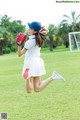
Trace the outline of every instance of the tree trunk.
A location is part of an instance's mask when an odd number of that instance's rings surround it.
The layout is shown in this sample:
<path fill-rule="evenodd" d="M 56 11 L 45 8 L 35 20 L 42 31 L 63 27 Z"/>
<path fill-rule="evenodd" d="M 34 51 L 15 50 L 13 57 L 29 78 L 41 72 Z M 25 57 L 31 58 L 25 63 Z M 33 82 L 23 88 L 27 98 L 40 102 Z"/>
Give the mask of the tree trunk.
<path fill-rule="evenodd" d="M 53 43 L 51 41 L 50 45 L 50 49 L 49 47 L 50 51 L 53 51 Z"/>
<path fill-rule="evenodd" d="M 3 54 L 2 47 L 1 45 L 0 47 L 0 55 L 2 55 Z"/>

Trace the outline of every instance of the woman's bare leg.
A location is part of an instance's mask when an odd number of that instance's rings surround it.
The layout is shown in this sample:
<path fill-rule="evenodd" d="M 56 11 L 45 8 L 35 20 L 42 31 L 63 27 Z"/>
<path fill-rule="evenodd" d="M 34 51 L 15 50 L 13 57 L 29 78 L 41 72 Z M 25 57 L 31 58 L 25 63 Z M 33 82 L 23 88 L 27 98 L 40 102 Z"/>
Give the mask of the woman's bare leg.
<path fill-rule="evenodd" d="M 27 93 L 31 93 L 31 92 L 33 89 L 33 77 L 31 77 L 31 78 L 26 80 L 26 91 Z"/>
<path fill-rule="evenodd" d="M 43 81 L 42 82 L 40 77 L 34 77 L 33 82 L 34 86 L 34 90 L 35 92 L 39 92 L 47 86 L 52 80 L 52 78 L 51 77 Z"/>

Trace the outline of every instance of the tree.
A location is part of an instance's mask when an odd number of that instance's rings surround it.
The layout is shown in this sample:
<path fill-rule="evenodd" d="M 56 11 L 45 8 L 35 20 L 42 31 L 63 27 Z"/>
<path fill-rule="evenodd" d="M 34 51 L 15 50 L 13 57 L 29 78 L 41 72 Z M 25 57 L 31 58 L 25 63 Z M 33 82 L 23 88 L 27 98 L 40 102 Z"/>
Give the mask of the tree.
<path fill-rule="evenodd" d="M 80 20 L 80 15 L 76 15 L 76 12 L 74 11 L 71 12 L 71 17 L 67 15 L 65 15 L 64 14 L 63 19 L 61 23 L 62 24 L 66 23 L 67 24 L 71 26 L 72 26 L 72 32 L 75 31 L 76 26 L 76 22 L 77 24 Z"/>
<path fill-rule="evenodd" d="M 7 47 L 11 50 L 13 51 L 13 47 L 15 49 L 14 52 L 17 48 L 16 45 L 15 40 L 17 33 L 21 32 L 25 32 L 26 30 L 24 24 L 23 26 L 21 20 L 16 20 L 12 21 L 10 16 L 9 18 L 7 15 L 3 15 L 5 16 L 1 16 L 0 21 L 0 29 L 1 27 L 0 31 L 1 35 L 0 44 L 0 49 L 2 52 L 4 47 L 6 50 Z M 6 40 L 5 41 L 5 42 L 2 41 Z"/>
<path fill-rule="evenodd" d="M 67 15 L 65 15 L 63 16 L 63 20 L 61 21 L 60 26 L 63 26 L 63 29 L 65 24 L 65 28 L 67 24 L 68 27 L 68 31 L 65 29 L 67 32 L 71 31 L 69 32 L 74 32 L 75 31 L 77 26 L 76 27 L 77 24 L 80 20 L 80 15 L 76 15 L 76 12 L 74 11 L 71 12 L 71 17 Z M 76 44 L 74 39 L 74 47 L 76 47 Z M 65 30 L 63 33 L 65 34 Z M 67 35 L 68 36 L 68 32 Z M 67 38 L 68 38 L 69 37 L 67 37 Z"/>
<path fill-rule="evenodd" d="M 64 44 L 66 47 L 67 49 L 69 45 L 68 35 L 69 29 L 69 27 L 67 23 L 61 25 L 60 23 L 58 34 L 62 39 Z"/>
<path fill-rule="evenodd" d="M 7 46 L 8 41 L 6 37 L 7 35 L 6 36 L 7 32 L 4 28 L 0 27 L 0 55 L 4 54 L 3 53 L 3 48 L 4 50 L 5 46 Z"/>
<path fill-rule="evenodd" d="M 19 20 L 15 20 L 11 22 L 10 23 L 8 27 L 8 31 L 14 34 L 21 32 L 25 32 L 25 26 L 21 24 L 23 23 Z"/>
<path fill-rule="evenodd" d="M 54 37 L 57 32 L 57 28 L 52 24 L 49 24 L 48 30 L 49 30 L 48 34 L 46 38 L 46 41 L 49 47 L 50 51 L 53 51 L 53 47 L 57 47 L 54 45 Z"/>

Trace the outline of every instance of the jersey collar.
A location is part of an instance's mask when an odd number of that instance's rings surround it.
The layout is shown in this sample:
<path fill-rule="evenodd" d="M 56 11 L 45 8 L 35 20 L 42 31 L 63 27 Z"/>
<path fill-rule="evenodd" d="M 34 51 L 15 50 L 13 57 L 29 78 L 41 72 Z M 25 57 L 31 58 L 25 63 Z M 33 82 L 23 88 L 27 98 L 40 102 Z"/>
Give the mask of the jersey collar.
<path fill-rule="evenodd" d="M 35 37 L 35 35 L 33 35 L 29 36 L 30 39 L 34 39 Z"/>

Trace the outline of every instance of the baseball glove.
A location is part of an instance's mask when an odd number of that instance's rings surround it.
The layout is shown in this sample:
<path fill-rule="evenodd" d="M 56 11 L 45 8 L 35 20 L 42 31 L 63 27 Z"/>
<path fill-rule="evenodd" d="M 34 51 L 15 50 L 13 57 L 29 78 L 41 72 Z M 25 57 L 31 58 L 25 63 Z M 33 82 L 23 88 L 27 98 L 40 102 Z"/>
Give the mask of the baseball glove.
<path fill-rule="evenodd" d="M 26 34 L 22 33 L 18 33 L 16 37 L 16 44 L 20 46 L 21 45 L 25 42 L 27 38 L 28 38 Z"/>

